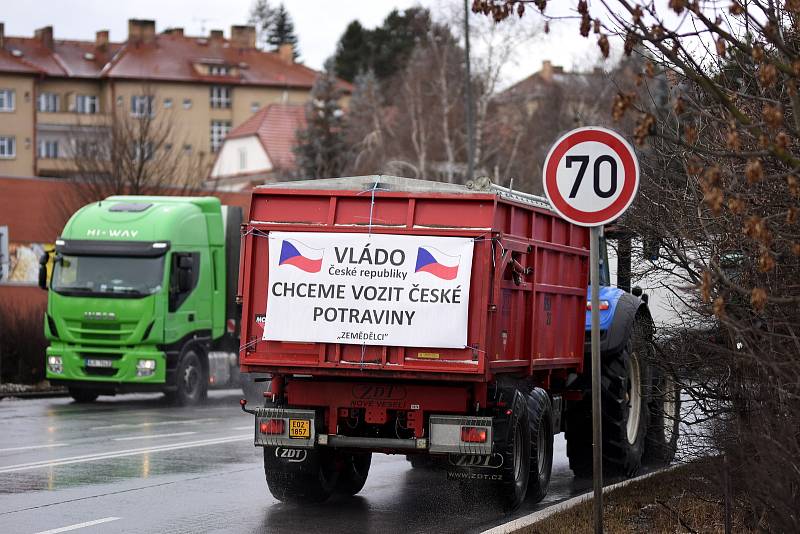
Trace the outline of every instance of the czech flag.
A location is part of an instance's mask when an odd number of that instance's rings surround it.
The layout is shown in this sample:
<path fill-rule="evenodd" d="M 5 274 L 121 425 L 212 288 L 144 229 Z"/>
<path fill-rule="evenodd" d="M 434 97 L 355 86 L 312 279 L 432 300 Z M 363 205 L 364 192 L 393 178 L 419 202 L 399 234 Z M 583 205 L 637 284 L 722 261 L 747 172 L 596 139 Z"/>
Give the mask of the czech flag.
<path fill-rule="evenodd" d="M 452 280 L 456 278 L 459 268 L 460 256 L 449 256 L 435 249 L 419 247 L 418 250 L 415 272 L 426 272 L 445 280 Z"/>
<path fill-rule="evenodd" d="M 279 265 L 292 265 L 308 273 L 315 273 L 320 272 L 322 264 L 324 249 L 313 249 L 297 241 L 291 240 L 284 240 L 282 241 Z"/>

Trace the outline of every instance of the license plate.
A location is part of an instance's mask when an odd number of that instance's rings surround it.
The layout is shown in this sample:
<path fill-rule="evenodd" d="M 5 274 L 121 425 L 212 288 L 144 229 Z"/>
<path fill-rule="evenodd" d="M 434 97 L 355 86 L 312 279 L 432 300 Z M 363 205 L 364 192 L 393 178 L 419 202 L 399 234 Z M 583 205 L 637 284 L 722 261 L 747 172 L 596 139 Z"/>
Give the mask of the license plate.
<path fill-rule="evenodd" d="M 109 368 L 113 367 L 113 360 L 101 359 L 96 359 L 86 358 L 85 363 L 86 367 L 90 367 Z"/>
<path fill-rule="evenodd" d="M 289 419 L 289 437 L 297 439 L 306 439 L 310 438 L 310 420 Z"/>

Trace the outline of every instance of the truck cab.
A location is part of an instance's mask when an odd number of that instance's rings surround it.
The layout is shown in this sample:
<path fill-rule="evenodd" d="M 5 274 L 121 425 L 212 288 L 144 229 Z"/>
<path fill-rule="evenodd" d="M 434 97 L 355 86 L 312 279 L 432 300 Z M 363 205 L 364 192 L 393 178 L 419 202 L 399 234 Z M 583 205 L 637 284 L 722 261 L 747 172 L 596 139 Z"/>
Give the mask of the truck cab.
<path fill-rule="evenodd" d="M 48 286 L 46 272 L 39 280 L 49 293 L 44 329 L 50 344 L 46 352 L 46 377 L 51 383 L 65 385 L 77 401 L 89 402 L 102 394 L 139 391 L 163 391 L 182 405 L 202 401 L 210 384 L 238 382 L 237 358 L 238 338 L 235 304 L 228 297 L 236 279 L 241 210 L 221 206 L 218 198 L 115 196 L 85 206 L 71 217 L 56 243 L 52 274 Z"/>

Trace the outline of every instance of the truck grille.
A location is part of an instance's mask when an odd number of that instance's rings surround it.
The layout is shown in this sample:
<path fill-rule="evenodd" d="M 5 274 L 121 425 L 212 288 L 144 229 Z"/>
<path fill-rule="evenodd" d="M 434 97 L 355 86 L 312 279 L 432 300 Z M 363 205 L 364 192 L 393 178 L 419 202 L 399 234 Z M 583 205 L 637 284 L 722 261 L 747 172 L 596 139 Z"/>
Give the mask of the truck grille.
<path fill-rule="evenodd" d="M 117 322 L 110 323 L 92 322 L 67 321 L 67 327 L 70 334 L 74 337 L 77 342 L 112 342 L 116 343 L 123 342 L 128 342 L 134 331 L 137 323 L 133 322 L 129 323 Z"/>

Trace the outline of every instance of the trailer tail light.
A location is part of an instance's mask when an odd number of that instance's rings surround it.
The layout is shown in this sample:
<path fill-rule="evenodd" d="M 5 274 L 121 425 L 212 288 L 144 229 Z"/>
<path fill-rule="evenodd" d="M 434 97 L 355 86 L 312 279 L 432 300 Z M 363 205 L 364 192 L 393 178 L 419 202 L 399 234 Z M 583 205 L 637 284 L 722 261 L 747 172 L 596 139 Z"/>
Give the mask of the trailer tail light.
<path fill-rule="evenodd" d="M 268 419 L 260 423 L 259 429 L 262 434 L 281 435 L 284 433 L 285 423 L 284 419 Z"/>
<path fill-rule="evenodd" d="M 599 310 L 601 311 L 605 311 L 609 309 L 610 308 L 609 301 L 605 300 L 600 300 L 599 303 Z M 591 301 L 587 301 L 586 306 L 586 310 L 590 312 L 592 308 Z"/>
<path fill-rule="evenodd" d="M 461 426 L 461 441 L 471 443 L 486 443 L 488 434 L 486 428 Z"/>

